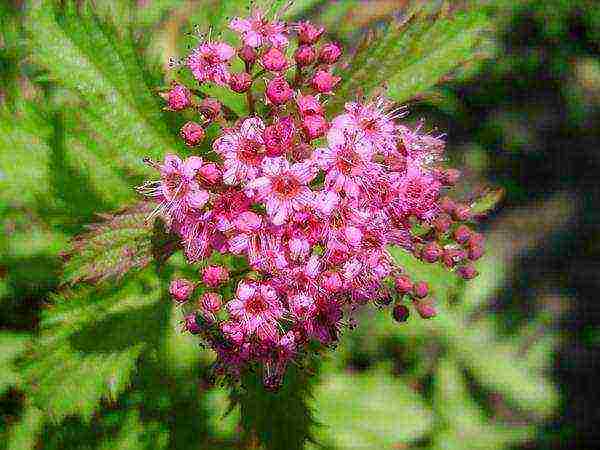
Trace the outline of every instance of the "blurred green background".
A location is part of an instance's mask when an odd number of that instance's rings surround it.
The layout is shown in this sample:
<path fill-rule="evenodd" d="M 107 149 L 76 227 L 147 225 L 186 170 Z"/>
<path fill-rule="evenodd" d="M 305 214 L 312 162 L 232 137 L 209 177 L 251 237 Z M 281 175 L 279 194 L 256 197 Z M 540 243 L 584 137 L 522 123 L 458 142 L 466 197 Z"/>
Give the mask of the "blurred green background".
<path fill-rule="evenodd" d="M 514 449 L 589 448 L 598 441 L 600 414 L 594 390 L 600 339 L 598 324 L 600 186 L 598 182 L 600 113 L 600 11 L 592 0 L 421 2 L 419 6 L 464 19 L 465 29 L 412 28 L 398 36 L 416 41 L 388 69 L 416 82 L 396 85 L 395 95 L 410 104 L 411 120 L 426 119 L 426 127 L 447 133 L 449 162 L 465 171 L 458 196 L 489 186 L 504 188 L 503 206 L 482 224 L 490 249 L 477 266 L 482 276 L 466 285 L 438 269 L 405 261 L 411 271 L 431 282 L 442 307 L 439 317 L 430 321 L 412 320 L 401 326 L 392 321 L 388 311 L 366 310 L 357 329 L 346 332 L 338 350 L 329 354 L 299 401 L 314 412 L 313 448 L 350 449 Z M 187 152 L 175 139 L 182 119 L 163 111 L 155 89 L 168 84 L 167 58 L 183 54 L 193 24 L 220 26 L 227 16 L 243 11 L 247 2 L 198 0 L 96 0 L 91 14 L 78 11 L 85 2 L 55 2 L 56 10 L 39 1 L 4 0 L 0 5 L 0 355 L 0 449 L 59 449 L 150 448 L 202 449 L 255 448 L 238 433 L 239 406 L 229 412 L 227 391 L 203 383 L 212 355 L 178 330 L 179 314 L 163 293 L 164 281 L 172 272 L 184 270 L 180 256 L 158 271 L 146 270 L 125 278 L 122 284 L 68 289 L 61 285 L 62 254 L 71 239 L 97 218 L 93 214 L 111 211 L 135 199 L 133 188 L 148 174 L 140 163 L 141 155 L 161 155 L 168 149 Z M 399 0 L 298 0 L 287 14 L 289 19 L 307 18 L 326 25 L 332 38 L 354 50 L 368 29 L 390 34 L 386 24 L 403 20 L 416 3 Z M 468 40 L 474 9 L 481 27 L 475 48 L 460 67 L 444 66 L 446 44 Z M 375 62 L 363 75 L 370 80 Z"/>

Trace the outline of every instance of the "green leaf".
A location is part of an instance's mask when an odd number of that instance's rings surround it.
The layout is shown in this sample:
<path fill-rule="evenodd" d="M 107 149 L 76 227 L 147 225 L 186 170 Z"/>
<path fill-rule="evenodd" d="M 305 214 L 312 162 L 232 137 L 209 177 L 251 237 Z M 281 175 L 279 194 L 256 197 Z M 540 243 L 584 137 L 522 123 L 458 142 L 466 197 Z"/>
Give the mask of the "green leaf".
<path fill-rule="evenodd" d="M 11 428 L 8 438 L 8 450 L 33 450 L 36 446 L 38 434 L 40 433 L 43 426 L 43 421 L 44 413 L 39 408 L 29 406 L 31 407 L 26 408 L 20 421 L 15 426 Z"/>
<path fill-rule="evenodd" d="M 501 188 L 494 188 L 496 189 L 489 188 L 472 201 L 470 205 L 471 210 L 474 215 L 479 218 L 483 218 L 491 213 L 498 208 L 505 196 L 505 189 Z"/>
<path fill-rule="evenodd" d="M 20 376 L 14 364 L 14 360 L 23 352 L 30 341 L 31 337 L 25 334 L 2 331 L 0 334 L 0 396 L 2 396 L 9 387 L 20 383 Z"/>
<path fill-rule="evenodd" d="M 432 413 L 421 397 L 400 379 L 392 377 L 383 367 L 362 373 L 331 373 L 317 386 L 314 394 L 316 418 L 323 426 L 318 429 L 318 437 L 326 441 L 331 441 L 340 448 L 392 448 L 396 445 L 405 445 L 422 437 L 429 432 L 433 424 Z"/>

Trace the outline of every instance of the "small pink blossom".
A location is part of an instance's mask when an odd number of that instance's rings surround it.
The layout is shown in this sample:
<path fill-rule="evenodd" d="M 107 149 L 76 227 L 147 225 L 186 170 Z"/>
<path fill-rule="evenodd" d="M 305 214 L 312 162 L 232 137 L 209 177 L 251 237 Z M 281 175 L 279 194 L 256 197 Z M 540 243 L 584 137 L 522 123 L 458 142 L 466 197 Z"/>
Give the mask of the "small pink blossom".
<path fill-rule="evenodd" d="M 294 59 L 299 67 L 306 67 L 311 65 L 317 60 L 317 55 L 316 51 L 313 46 L 307 45 L 302 45 L 294 52 Z"/>
<path fill-rule="evenodd" d="M 267 70 L 274 72 L 279 72 L 283 71 L 288 68 L 289 63 L 284 54 L 279 48 L 275 47 L 271 47 L 268 51 L 263 54 L 261 58 L 261 63 L 263 67 Z"/>
<path fill-rule="evenodd" d="M 287 29 L 285 24 L 276 20 L 270 21 L 266 19 L 263 13 L 256 8 L 252 13 L 251 17 L 247 19 L 235 18 L 230 22 L 229 27 L 233 30 L 241 34 L 241 38 L 245 45 L 255 48 L 259 47 L 265 43 L 269 43 L 273 46 L 281 48 L 288 45 L 288 40 L 286 36 Z"/>
<path fill-rule="evenodd" d="M 304 21 L 297 23 L 296 27 L 298 34 L 298 40 L 300 44 L 313 44 L 317 42 L 325 30 L 323 27 L 318 27 L 308 21 Z"/>
<path fill-rule="evenodd" d="M 332 93 L 333 88 L 338 84 L 342 77 L 334 76 L 328 71 L 322 70 L 318 70 L 311 80 L 311 85 L 317 92 L 329 94 Z"/>
<path fill-rule="evenodd" d="M 290 86 L 285 78 L 279 75 L 267 83 L 266 94 L 268 100 L 275 105 L 281 105 L 285 103 L 290 100 L 293 96 L 293 92 Z"/>
<path fill-rule="evenodd" d="M 183 110 L 187 108 L 191 105 L 191 94 L 189 90 L 184 86 L 179 84 L 175 84 L 167 93 L 161 94 L 167 101 L 168 105 L 168 109 L 175 111 L 179 111 Z"/>
<path fill-rule="evenodd" d="M 202 280 L 204 284 L 210 287 L 215 288 L 224 283 L 228 281 L 229 277 L 229 272 L 225 267 L 221 266 L 208 266 L 203 270 Z"/>
<path fill-rule="evenodd" d="M 214 314 L 218 313 L 221 307 L 222 302 L 219 294 L 212 292 L 206 292 L 202 295 L 200 303 L 202 308 L 207 312 Z"/>
<path fill-rule="evenodd" d="M 303 117 L 302 122 L 302 128 L 305 134 L 306 138 L 310 141 L 316 139 L 325 135 L 329 128 L 329 125 L 327 121 L 324 116 L 312 114 Z"/>
<path fill-rule="evenodd" d="M 180 134 L 183 139 L 188 147 L 192 147 L 196 146 L 201 143 L 204 138 L 205 134 L 204 130 L 201 125 L 195 122 L 190 121 L 185 123 L 181 129 Z"/>
<path fill-rule="evenodd" d="M 238 285 L 236 292 L 236 297 L 228 302 L 226 306 L 227 310 L 242 326 L 243 331 L 248 334 L 252 334 L 259 330 L 266 330 L 268 334 L 272 334 L 272 328 L 276 321 L 282 317 L 284 313 L 283 307 L 274 289 L 267 284 L 249 281 L 241 281 Z"/>
<path fill-rule="evenodd" d="M 235 73 L 230 75 L 229 81 L 229 85 L 231 89 L 235 92 L 239 93 L 243 93 L 247 91 L 251 88 L 252 84 L 252 78 L 250 74 L 246 72 L 241 72 L 239 73 Z"/>
<path fill-rule="evenodd" d="M 228 61 L 235 55 L 235 50 L 227 44 L 219 42 L 208 42 L 201 45 L 194 50 L 187 60 L 187 64 L 197 81 L 201 83 L 207 81 L 211 81 L 219 85 L 226 86 L 230 77 L 228 65 Z"/>
<path fill-rule="evenodd" d="M 328 43 L 321 47 L 318 57 L 320 63 L 329 64 L 333 64 L 337 62 L 340 57 L 342 53 L 341 47 L 335 43 Z"/>
<path fill-rule="evenodd" d="M 305 95 L 299 94 L 296 99 L 296 103 L 299 111 L 301 115 L 317 115 L 324 116 L 324 111 L 322 106 L 316 97 L 312 95 Z"/>
<path fill-rule="evenodd" d="M 263 139 L 266 147 L 266 154 L 271 157 L 281 156 L 289 150 L 291 149 L 296 128 L 292 116 L 287 116 L 278 119 L 275 123 L 265 128 L 263 135 Z"/>
<path fill-rule="evenodd" d="M 178 278 L 180 279 L 175 279 L 170 283 L 169 292 L 175 301 L 181 303 L 187 301 L 191 295 L 194 289 L 194 284 L 190 281 L 183 278 Z"/>

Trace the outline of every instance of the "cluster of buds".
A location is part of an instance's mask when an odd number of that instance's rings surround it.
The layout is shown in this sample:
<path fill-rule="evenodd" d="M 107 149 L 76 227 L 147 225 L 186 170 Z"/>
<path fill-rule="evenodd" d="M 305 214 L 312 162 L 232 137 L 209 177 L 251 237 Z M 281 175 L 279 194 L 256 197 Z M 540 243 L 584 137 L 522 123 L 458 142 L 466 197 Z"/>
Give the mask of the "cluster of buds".
<path fill-rule="evenodd" d="M 369 303 L 390 308 L 395 321 L 406 322 L 411 304 L 422 318 L 431 318 L 437 313 L 426 282 L 411 279 L 389 254 L 388 245 L 398 246 L 424 262 L 442 264 L 466 280 L 478 275 L 471 263 L 483 253 L 483 238 L 465 225 L 471 220 L 469 208 L 442 197 L 443 191 L 457 181 L 459 172 L 439 166 L 445 146 L 441 138 L 397 122 L 407 111 L 380 97 L 362 102 L 348 101 L 343 112 L 330 120 L 323 105 L 340 81 L 333 68 L 343 52 L 337 43 L 320 43 L 325 30 L 308 22 L 289 24 L 255 11 L 249 19 L 234 18 L 229 26 L 241 36 L 238 50 L 223 42 L 204 41 L 184 60 L 198 83 L 213 83 L 245 94 L 249 115 L 232 120 L 223 116 L 223 106 L 213 98 L 196 99 L 191 90 L 177 83 L 163 95 L 171 111 L 197 108 L 206 123 L 217 123 L 222 129 L 211 145 L 213 152 L 184 159 L 169 153 L 162 163 L 150 162 L 159 172 L 160 180 L 146 183 L 139 191 L 157 201 L 155 213 L 167 218 L 172 230 L 180 236 L 187 262 L 201 266 L 197 282 L 177 278 L 170 286 L 174 301 L 185 308 L 184 330 L 197 335 L 217 353 L 215 368 L 218 375 L 237 378 L 244 369 L 260 367 L 266 388 L 277 389 L 290 361 L 304 357 L 310 345 L 335 346 L 344 327 L 354 323 L 355 312 Z M 202 125 L 189 121 L 180 132 L 187 145 L 196 146 L 206 137 Z M 288 54 L 289 41 L 295 35 L 299 43 L 292 57 Z M 245 70 L 236 74 L 231 68 L 237 56 Z M 227 268 L 217 262 L 234 262 Z M 208 259 L 218 264 L 206 267 Z"/>

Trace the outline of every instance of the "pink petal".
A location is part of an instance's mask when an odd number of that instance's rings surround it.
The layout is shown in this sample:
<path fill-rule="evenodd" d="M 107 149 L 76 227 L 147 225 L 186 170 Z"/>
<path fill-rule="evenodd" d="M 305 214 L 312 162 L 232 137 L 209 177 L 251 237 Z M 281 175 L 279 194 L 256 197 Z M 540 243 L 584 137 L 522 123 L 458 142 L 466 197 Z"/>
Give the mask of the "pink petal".
<path fill-rule="evenodd" d="M 247 32 L 251 30 L 252 25 L 250 21 L 246 19 L 239 18 L 235 18 L 230 21 L 230 22 L 229 26 L 232 30 L 240 32 Z"/>

